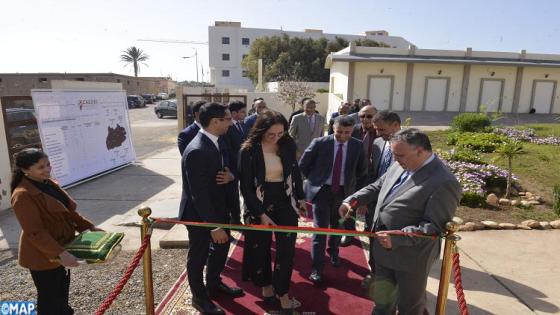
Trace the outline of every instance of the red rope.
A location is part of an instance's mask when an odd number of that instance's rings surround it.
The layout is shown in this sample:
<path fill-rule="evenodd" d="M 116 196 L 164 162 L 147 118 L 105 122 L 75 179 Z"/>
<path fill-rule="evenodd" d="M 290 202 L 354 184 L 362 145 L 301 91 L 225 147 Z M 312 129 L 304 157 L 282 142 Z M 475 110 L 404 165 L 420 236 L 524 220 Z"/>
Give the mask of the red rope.
<path fill-rule="evenodd" d="M 454 253 L 452 258 L 453 262 L 454 278 L 456 292 L 457 296 L 458 304 L 461 315 L 467 315 L 469 314 L 465 297 L 463 290 L 460 263 L 459 252 Z"/>
<path fill-rule="evenodd" d="M 103 315 L 109 307 L 118 296 L 132 275 L 132 274 L 138 265 L 141 259 L 146 248 L 150 241 L 151 234 L 147 234 L 144 238 L 140 247 L 131 262 L 128 266 L 124 274 L 116 286 L 113 290 L 105 299 L 101 305 L 100 305 L 95 314 L 98 315 Z"/>

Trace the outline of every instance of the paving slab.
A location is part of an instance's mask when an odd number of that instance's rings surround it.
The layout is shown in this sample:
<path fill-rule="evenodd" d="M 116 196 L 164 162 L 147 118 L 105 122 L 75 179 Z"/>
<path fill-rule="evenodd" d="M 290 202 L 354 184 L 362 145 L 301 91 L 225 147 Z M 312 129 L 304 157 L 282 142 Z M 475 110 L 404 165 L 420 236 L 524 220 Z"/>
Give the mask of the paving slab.
<path fill-rule="evenodd" d="M 185 226 L 180 224 L 176 224 L 160 239 L 159 243 L 159 247 L 163 249 L 163 248 L 167 249 L 176 248 L 188 248 L 189 244 L 188 234 Z"/>

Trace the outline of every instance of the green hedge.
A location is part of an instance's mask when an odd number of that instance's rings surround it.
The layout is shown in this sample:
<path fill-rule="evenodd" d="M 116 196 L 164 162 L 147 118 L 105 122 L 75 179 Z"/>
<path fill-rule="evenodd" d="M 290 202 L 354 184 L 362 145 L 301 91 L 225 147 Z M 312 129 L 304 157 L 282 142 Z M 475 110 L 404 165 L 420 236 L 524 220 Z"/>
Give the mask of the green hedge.
<path fill-rule="evenodd" d="M 452 129 L 456 131 L 463 132 L 491 132 L 491 123 L 490 119 L 486 114 L 478 113 L 463 113 L 454 117 L 451 124 Z"/>
<path fill-rule="evenodd" d="M 473 192 L 464 192 L 462 198 L 460 202 L 460 205 L 466 206 L 472 208 L 481 208 L 486 206 L 486 201 L 485 197 Z"/>
<path fill-rule="evenodd" d="M 481 159 L 480 154 L 472 150 L 463 148 L 459 148 L 458 150 L 454 150 L 446 152 L 439 153 L 440 157 L 446 160 L 451 161 L 460 162 L 464 162 L 476 164 L 487 165 L 487 163 Z"/>
<path fill-rule="evenodd" d="M 497 147 L 504 144 L 510 142 L 509 138 L 503 135 L 496 134 L 492 133 L 485 133 L 466 132 L 462 133 L 449 133 L 448 138 L 447 144 L 456 146 L 460 149 L 467 149 L 478 152 L 490 153 L 495 151 Z"/>

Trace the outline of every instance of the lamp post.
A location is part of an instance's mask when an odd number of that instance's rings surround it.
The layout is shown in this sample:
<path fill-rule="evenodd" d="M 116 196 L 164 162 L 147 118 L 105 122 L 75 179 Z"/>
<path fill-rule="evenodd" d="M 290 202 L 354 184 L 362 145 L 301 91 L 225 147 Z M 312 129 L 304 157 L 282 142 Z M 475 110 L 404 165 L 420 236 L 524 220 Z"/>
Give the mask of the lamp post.
<path fill-rule="evenodd" d="M 196 77 L 197 83 L 199 82 L 198 73 L 198 62 L 197 53 L 197 49 L 193 47 L 190 48 L 193 48 L 195 52 L 194 55 L 191 56 L 184 56 L 181 58 L 185 59 L 192 58 L 194 56 L 195 58 L 196 73 Z"/>

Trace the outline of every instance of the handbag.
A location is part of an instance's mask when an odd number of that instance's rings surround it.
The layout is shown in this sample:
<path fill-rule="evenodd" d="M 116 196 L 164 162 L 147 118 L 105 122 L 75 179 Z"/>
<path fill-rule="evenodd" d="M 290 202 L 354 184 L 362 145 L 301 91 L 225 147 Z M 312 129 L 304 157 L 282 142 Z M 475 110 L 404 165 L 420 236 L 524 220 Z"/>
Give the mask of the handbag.
<path fill-rule="evenodd" d="M 124 237 L 124 233 L 114 233 L 99 231 L 89 231 L 80 233 L 72 242 L 64 246 L 66 250 L 80 260 L 85 260 L 88 264 L 105 262 L 116 255 L 116 254 L 120 248 L 120 243 Z"/>

